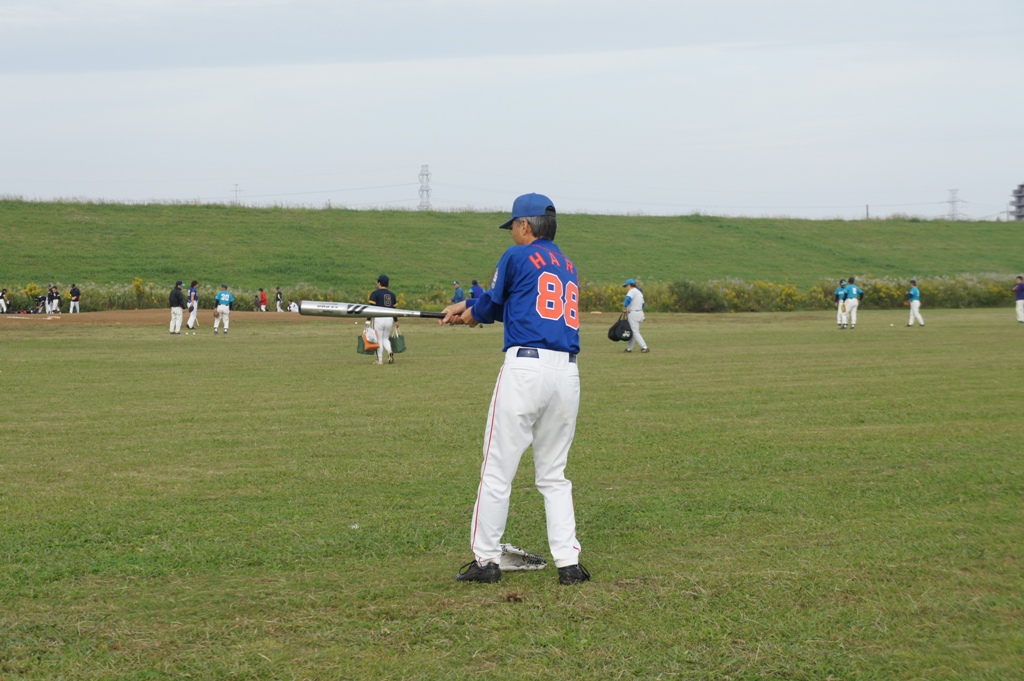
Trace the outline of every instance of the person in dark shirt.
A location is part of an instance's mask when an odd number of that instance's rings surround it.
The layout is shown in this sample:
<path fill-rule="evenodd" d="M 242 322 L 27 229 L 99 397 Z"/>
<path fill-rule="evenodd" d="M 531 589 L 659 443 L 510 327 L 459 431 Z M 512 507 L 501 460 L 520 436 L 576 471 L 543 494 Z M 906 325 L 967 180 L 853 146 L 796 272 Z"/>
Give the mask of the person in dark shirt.
<path fill-rule="evenodd" d="M 186 306 L 186 302 L 183 290 L 182 291 L 183 282 L 178 280 L 169 295 L 169 305 L 171 309 L 170 334 L 175 335 L 179 335 L 183 317 L 183 310 Z"/>
<path fill-rule="evenodd" d="M 50 313 L 60 314 L 61 300 L 59 292 L 55 285 L 51 285 L 47 295 L 47 312 Z"/>
<path fill-rule="evenodd" d="M 390 317 L 375 317 L 372 321 L 379 345 L 376 352 L 376 359 L 374 364 L 382 364 L 384 354 L 386 351 L 388 364 L 394 364 L 395 359 L 390 342 L 390 335 L 396 318 Z M 388 288 L 390 278 L 382 273 L 377 280 L 377 289 L 370 294 L 369 298 L 371 303 L 378 306 L 392 308 L 396 307 L 396 296 Z"/>
<path fill-rule="evenodd" d="M 80 313 L 80 301 L 81 293 L 76 284 L 72 284 L 69 294 L 70 294 L 70 299 L 69 314 L 77 312 Z"/>

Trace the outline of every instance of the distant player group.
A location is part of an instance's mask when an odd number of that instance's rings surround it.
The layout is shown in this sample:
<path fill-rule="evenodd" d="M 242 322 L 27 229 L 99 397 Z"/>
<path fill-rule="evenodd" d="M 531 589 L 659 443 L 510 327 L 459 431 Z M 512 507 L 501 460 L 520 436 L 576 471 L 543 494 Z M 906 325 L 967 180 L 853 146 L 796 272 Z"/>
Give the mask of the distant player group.
<path fill-rule="evenodd" d="M 856 283 L 854 275 L 847 279 L 841 279 L 834 293 L 834 299 L 837 306 L 837 324 L 839 330 L 855 329 L 856 325 L 858 308 L 864 296 L 864 291 Z M 915 279 L 910 279 L 911 288 L 906 293 L 907 300 L 906 304 L 910 309 L 910 315 L 907 326 L 911 328 L 916 320 L 922 328 L 925 323 L 920 313 L 921 295 Z M 1018 286 L 1014 290 L 1018 297 L 1018 321 L 1022 321 L 1022 308 L 1024 308 L 1024 288 L 1020 287 L 1021 277 L 1018 277 Z"/>
<path fill-rule="evenodd" d="M 169 330 L 171 335 L 180 335 L 185 311 L 189 311 L 189 318 L 185 324 L 187 330 L 195 330 L 198 326 L 198 312 L 199 306 L 198 281 L 193 279 L 187 292 L 183 290 L 183 280 L 177 280 L 168 298 L 171 315 Z M 218 334 L 222 322 L 225 336 L 229 332 L 230 314 L 236 301 L 227 284 L 222 284 L 214 298 L 214 335 Z M 262 287 L 257 294 L 254 303 L 254 310 L 267 312 L 267 295 Z M 280 287 L 276 288 L 276 300 L 277 312 L 285 312 L 282 308 L 282 293 Z M 299 312 L 298 304 L 289 300 L 288 312 Z"/>
<path fill-rule="evenodd" d="M 60 314 L 63 302 L 63 295 L 55 284 L 49 284 L 47 293 L 37 296 L 35 309 L 24 311 L 49 314 Z M 68 310 L 69 314 L 80 313 L 80 306 L 81 292 L 77 284 L 73 284 L 68 294 L 69 303 Z M 0 291 L 0 315 L 13 311 L 7 289 L 3 287 Z"/>

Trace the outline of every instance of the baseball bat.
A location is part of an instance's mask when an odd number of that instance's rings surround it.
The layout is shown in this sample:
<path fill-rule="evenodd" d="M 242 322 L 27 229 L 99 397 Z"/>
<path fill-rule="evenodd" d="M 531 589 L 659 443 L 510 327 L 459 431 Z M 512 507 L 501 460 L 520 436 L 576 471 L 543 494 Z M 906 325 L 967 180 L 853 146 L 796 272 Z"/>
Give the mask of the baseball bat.
<path fill-rule="evenodd" d="M 418 317 L 444 319 L 444 313 L 383 307 L 373 305 L 323 301 L 314 301 L 302 300 L 299 305 L 299 313 L 303 315 L 351 318 L 352 317 Z"/>

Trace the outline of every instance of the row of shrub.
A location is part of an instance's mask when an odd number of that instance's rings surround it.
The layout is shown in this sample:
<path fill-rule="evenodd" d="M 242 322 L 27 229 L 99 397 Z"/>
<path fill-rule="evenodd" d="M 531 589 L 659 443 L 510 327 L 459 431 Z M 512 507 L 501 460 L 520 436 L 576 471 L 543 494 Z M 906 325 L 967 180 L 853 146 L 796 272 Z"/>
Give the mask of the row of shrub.
<path fill-rule="evenodd" d="M 640 282 L 648 311 L 709 313 L 720 312 L 760 312 L 826 310 L 835 308 L 836 281 L 823 281 L 803 290 L 792 284 L 726 279 L 702 282 L 680 280 L 669 283 L 645 286 Z M 935 308 L 983 308 L 1013 305 L 1015 276 L 990 274 L 948 276 L 917 280 L 923 306 Z M 861 305 L 864 309 L 893 309 L 903 307 L 911 286 L 909 279 L 858 277 L 856 282 L 865 291 Z M 615 285 L 600 286 L 587 283 L 581 286 L 581 310 L 614 310 L 620 308 L 624 297 L 623 288 Z"/>
<path fill-rule="evenodd" d="M 648 312 L 760 312 L 832 309 L 837 282 L 821 282 L 804 291 L 791 284 L 727 279 L 707 282 L 679 281 L 646 285 L 640 281 Z M 924 308 L 980 308 L 1012 305 L 1014 275 L 963 275 L 923 279 L 918 282 Z M 82 297 L 80 307 L 83 312 L 94 311 L 162 308 L 167 306 L 169 290 L 138 278 L 130 284 L 101 285 L 81 284 Z M 858 277 L 864 292 L 862 306 L 867 309 L 889 309 L 902 307 L 910 287 L 909 279 Z M 621 285 L 582 281 L 579 307 L 583 311 L 618 311 L 626 293 Z M 285 306 L 291 300 L 366 301 L 371 291 L 344 291 L 302 283 L 282 289 Z M 439 286 L 416 294 L 397 293 L 397 307 L 417 309 L 439 309 L 446 304 L 451 290 Z M 32 283 L 22 287 L 7 287 L 12 310 L 29 310 L 37 307 L 37 298 L 46 292 L 43 286 Z M 257 290 L 231 290 L 236 299 L 235 309 L 251 309 Z M 200 308 L 212 309 L 217 289 L 211 286 L 199 286 Z M 69 308 L 68 285 L 57 283 L 62 295 L 64 312 Z M 274 291 L 267 290 L 269 309 L 274 310 Z"/>

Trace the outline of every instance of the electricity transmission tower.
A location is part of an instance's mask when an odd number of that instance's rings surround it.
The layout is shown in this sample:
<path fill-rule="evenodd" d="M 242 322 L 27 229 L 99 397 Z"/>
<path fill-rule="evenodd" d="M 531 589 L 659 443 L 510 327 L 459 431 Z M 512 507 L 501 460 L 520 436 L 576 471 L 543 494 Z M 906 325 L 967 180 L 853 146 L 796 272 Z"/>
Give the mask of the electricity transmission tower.
<path fill-rule="evenodd" d="M 422 165 L 418 178 L 420 182 L 419 194 L 420 200 L 418 207 L 419 210 L 432 210 L 430 199 L 431 193 L 430 184 L 429 184 L 431 175 L 428 165 Z"/>
<path fill-rule="evenodd" d="M 946 218 L 951 221 L 957 221 L 964 216 L 958 211 L 958 205 L 960 201 L 957 196 L 958 190 L 956 189 L 949 190 L 950 197 L 946 202 L 950 207 Z"/>

